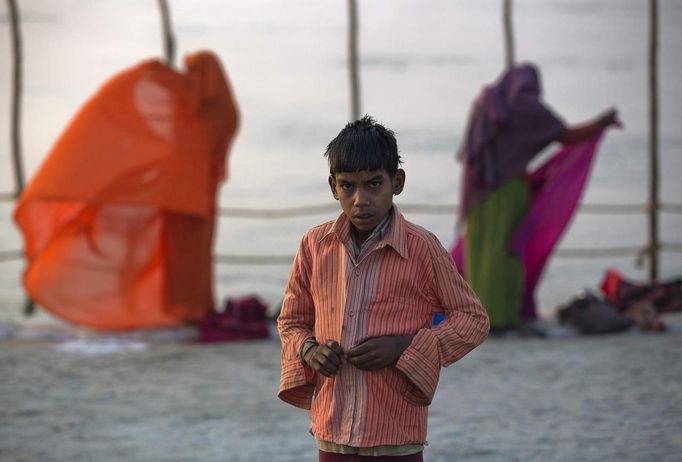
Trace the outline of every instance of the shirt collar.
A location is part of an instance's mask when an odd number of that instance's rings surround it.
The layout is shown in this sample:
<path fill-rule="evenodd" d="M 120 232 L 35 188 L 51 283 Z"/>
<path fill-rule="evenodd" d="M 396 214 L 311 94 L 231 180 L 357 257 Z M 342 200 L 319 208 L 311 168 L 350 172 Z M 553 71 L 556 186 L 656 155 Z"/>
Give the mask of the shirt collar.
<path fill-rule="evenodd" d="M 381 239 L 376 248 L 378 249 L 385 246 L 390 246 L 404 259 L 408 258 L 407 246 L 406 221 L 394 203 L 392 209 L 393 216 L 387 225 L 387 229 L 379 229 L 382 234 Z M 341 242 L 345 242 L 352 238 L 350 234 L 350 222 L 344 213 L 341 213 L 335 221 L 330 229 L 321 239 L 321 240 L 334 235 Z"/>

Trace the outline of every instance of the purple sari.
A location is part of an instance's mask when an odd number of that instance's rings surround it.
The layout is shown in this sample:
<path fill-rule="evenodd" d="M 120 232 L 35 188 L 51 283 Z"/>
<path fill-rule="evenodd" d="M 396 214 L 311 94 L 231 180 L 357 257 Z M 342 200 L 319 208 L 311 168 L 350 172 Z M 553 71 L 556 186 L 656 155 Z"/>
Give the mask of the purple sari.
<path fill-rule="evenodd" d="M 541 166 L 526 176 L 531 189 L 531 202 L 529 210 L 521 224 L 514 231 L 510 240 L 510 248 L 521 261 L 523 266 L 524 292 L 521 319 L 533 319 L 537 317 L 534 295 L 535 289 L 551 253 L 574 213 L 584 189 L 598 144 L 603 133 L 589 141 L 576 145 L 563 147 Z M 459 236 L 451 252 L 460 272 L 464 277 L 463 253 L 463 236 Z"/>

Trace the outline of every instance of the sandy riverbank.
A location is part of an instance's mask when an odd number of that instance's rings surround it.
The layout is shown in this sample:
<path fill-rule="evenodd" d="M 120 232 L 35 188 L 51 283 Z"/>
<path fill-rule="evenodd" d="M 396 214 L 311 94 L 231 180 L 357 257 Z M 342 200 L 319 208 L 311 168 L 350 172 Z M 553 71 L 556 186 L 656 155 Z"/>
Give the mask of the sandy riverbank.
<path fill-rule="evenodd" d="M 191 334 L 190 330 L 118 336 L 94 336 L 70 329 L 35 326 L 17 331 L 0 341 L 0 460 L 7 462 L 30 461 L 316 461 L 313 439 L 307 434 L 307 415 L 276 400 L 279 340 L 194 346 L 181 340 Z M 492 338 L 457 364 L 444 370 L 430 416 L 429 445 L 425 453 L 426 461 L 624 461 L 679 461 L 682 449 L 682 315 L 664 317 L 671 328 L 666 334 L 628 333 L 595 337 L 564 336 L 546 339 Z"/>

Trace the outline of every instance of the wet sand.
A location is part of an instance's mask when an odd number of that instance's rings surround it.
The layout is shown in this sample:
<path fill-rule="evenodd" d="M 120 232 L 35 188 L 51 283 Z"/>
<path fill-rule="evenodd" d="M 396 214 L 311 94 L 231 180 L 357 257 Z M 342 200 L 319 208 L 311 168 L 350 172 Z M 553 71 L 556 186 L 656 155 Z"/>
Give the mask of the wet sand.
<path fill-rule="evenodd" d="M 307 434 L 307 414 L 277 400 L 279 342 L 276 337 L 267 341 L 198 345 L 183 340 L 192 332 L 98 336 L 67 328 L 53 329 L 38 326 L 12 331 L 6 328 L 0 346 L 0 460 L 7 462 L 30 461 L 316 461 L 314 440 Z M 628 333 L 590 337 L 563 335 L 546 339 L 492 338 L 458 363 L 444 370 L 429 416 L 429 444 L 425 452 L 425 461 L 680 461 L 682 450 L 682 315 L 664 317 L 671 329 L 665 334 Z"/>

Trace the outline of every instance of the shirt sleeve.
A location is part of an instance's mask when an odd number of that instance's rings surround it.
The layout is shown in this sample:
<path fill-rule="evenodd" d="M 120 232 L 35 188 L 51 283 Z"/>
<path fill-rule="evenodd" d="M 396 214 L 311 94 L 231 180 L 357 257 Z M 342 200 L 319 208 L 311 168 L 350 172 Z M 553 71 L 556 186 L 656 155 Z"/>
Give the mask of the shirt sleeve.
<path fill-rule="evenodd" d="M 410 402 L 417 405 L 429 405 L 433 399 L 439 378 L 441 367 L 446 367 L 460 359 L 485 340 L 489 330 L 489 319 L 477 296 L 457 271 L 451 257 L 443 247 L 436 241 L 431 253 L 433 258 L 432 295 L 436 304 L 440 306 L 444 314 L 444 320 L 435 327 L 422 329 L 416 334 L 411 343 L 398 360 L 396 368 L 404 373 L 410 382 L 405 397 Z"/>
<path fill-rule="evenodd" d="M 280 381 L 278 397 L 289 404 L 305 409 L 310 409 L 315 386 L 316 375 L 313 369 L 303 364 L 300 354 L 303 343 L 314 335 L 314 305 L 310 290 L 311 263 L 309 250 L 306 244 L 306 236 L 304 236 L 293 264 L 285 290 L 284 298 L 277 323 L 281 342 L 281 362 Z"/>

